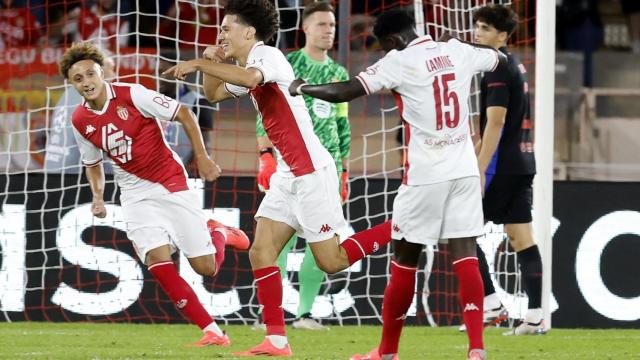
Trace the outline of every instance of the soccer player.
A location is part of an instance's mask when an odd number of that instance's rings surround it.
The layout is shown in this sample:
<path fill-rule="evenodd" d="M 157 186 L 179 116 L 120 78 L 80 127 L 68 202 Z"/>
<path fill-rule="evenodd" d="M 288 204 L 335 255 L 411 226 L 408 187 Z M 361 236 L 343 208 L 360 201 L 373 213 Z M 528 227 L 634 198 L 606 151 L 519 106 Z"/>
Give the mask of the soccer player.
<path fill-rule="evenodd" d="M 321 85 L 311 85 L 298 78 L 289 88 L 292 94 L 304 94 L 334 102 L 348 101 L 386 88 L 392 91 L 404 122 L 407 151 L 404 178 L 394 202 L 392 220 L 392 236 L 394 240 L 394 259 L 391 265 L 391 277 L 384 294 L 382 339 L 380 345 L 365 355 L 355 355 L 351 359 L 396 359 L 404 320 L 415 293 L 416 268 L 425 245 L 437 245 L 440 239 L 448 239 L 454 270 L 458 279 L 460 303 L 469 338 L 468 359 L 485 359 L 482 332 L 483 287 L 475 249 L 476 237 L 483 233 L 483 221 L 480 181 L 478 167 L 470 134 L 468 101 L 471 79 L 475 73 L 494 70 L 500 61 L 505 61 L 491 48 L 475 47 L 455 39 L 444 42 L 433 41 L 430 36 L 417 37 L 413 17 L 401 10 L 392 10 L 379 15 L 374 27 L 374 33 L 387 54 L 379 61 L 350 81 Z"/>
<path fill-rule="evenodd" d="M 517 26 L 517 15 L 508 7 L 501 5 L 489 5 L 479 9 L 474 13 L 475 41 L 498 50 L 507 56 L 509 62 L 492 73 L 486 73 L 481 82 L 481 102 L 480 106 L 481 140 L 477 145 L 479 169 L 483 180 L 484 190 L 483 206 L 485 219 L 503 225 L 511 245 L 516 251 L 528 300 L 528 309 L 524 322 L 515 328 L 513 333 L 517 335 L 544 333 L 543 317 L 541 305 L 542 283 L 542 263 L 539 250 L 533 239 L 531 222 L 532 194 L 532 183 L 536 170 L 531 128 L 529 97 L 526 69 L 519 60 L 509 52 L 506 42 Z M 506 314 L 495 292 L 484 255 L 478 246 L 485 289 L 486 322 L 494 322 Z"/>
<path fill-rule="evenodd" d="M 170 98 L 137 84 L 107 83 L 104 78 L 104 56 L 92 43 L 75 43 L 66 50 L 59 64 L 61 73 L 85 100 L 73 113 L 72 124 L 93 197 L 91 211 L 96 217 L 105 218 L 106 212 L 103 195 L 105 181 L 102 163 L 104 151 L 112 161 L 116 181 L 121 191 L 120 199 L 127 227 L 127 235 L 132 242 L 139 257 L 183 314 L 201 328 L 205 334 L 196 346 L 214 345 L 229 346 L 230 340 L 206 311 L 189 285 L 180 276 L 170 256 L 177 249 L 183 251 L 193 269 L 200 275 L 212 276 L 217 273 L 224 259 L 224 242 L 233 242 L 239 247 L 248 247 L 248 238 L 238 230 L 225 228 L 214 222 L 208 225 L 195 192 L 189 189 L 185 169 L 178 157 L 166 144 L 159 122 L 177 119 L 184 127 L 191 141 L 201 176 L 206 180 L 213 181 L 220 175 L 220 169 L 207 154 L 193 113 Z"/>
<path fill-rule="evenodd" d="M 80 155 L 77 144 L 75 140 L 71 119 L 73 112 L 78 105 L 82 104 L 83 98 L 78 91 L 69 86 L 64 91 L 54 108 L 52 117 L 50 130 L 47 137 L 44 167 L 45 172 L 50 173 L 77 174 L 81 173 L 82 169 Z M 104 77 L 108 82 L 115 77 L 115 65 L 113 59 L 105 55 L 102 68 L 104 73 Z M 110 164 L 105 164 L 104 171 L 108 174 L 113 173 Z"/>
<path fill-rule="evenodd" d="M 336 25 L 333 6 L 327 2 L 319 1 L 307 5 L 302 14 L 302 26 L 306 40 L 304 47 L 287 55 L 287 59 L 292 66 L 296 77 L 304 78 L 314 84 L 348 80 L 348 74 L 345 68 L 332 60 L 327 53 L 333 46 Z M 340 193 L 343 203 L 348 199 L 348 158 L 350 150 L 351 138 L 347 103 L 334 104 L 307 96 L 304 100 L 312 120 L 314 133 L 318 136 L 322 145 L 328 150 L 334 160 L 341 182 Z M 297 318 L 292 324 L 294 328 L 314 330 L 327 329 L 320 323 L 311 317 L 311 310 L 315 299 L 319 292 L 325 275 L 318 267 L 309 246 L 306 246 L 304 257 L 298 275 L 300 285 Z M 262 189 L 268 190 L 270 177 L 276 170 L 276 161 L 273 147 L 266 133 L 260 116 L 258 116 L 256 126 L 260 156 L 260 170 L 258 174 L 258 183 Z M 296 243 L 297 237 L 293 236 L 278 257 L 278 262 L 283 278 L 286 277 L 287 256 Z"/>
<path fill-rule="evenodd" d="M 319 268 L 328 273 L 334 273 L 342 270 L 388 243 L 391 235 L 390 221 L 350 236 L 341 243 L 338 235 L 347 225 L 343 215 L 338 192 L 338 178 L 334 160 L 313 131 L 313 125 L 303 99 L 289 95 L 288 87 L 294 79 L 294 72 L 282 52 L 263 43 L 271 38 L 278 29 L 278 13 L 270 0 L 230 0 L 226 8 L 219 36 L 221 45 L 204 58 L 180 63 L 167 71 L 180 79 L 195 71 L 203 71 L 205 95 L 212 102 L 249 94 L 261 116 L 268 137 L 281 156 L 276 171 L 270 179 L 270 187 L 255 216 L 257 221 L 256 234 L 249 254 L 257 289 L 257 294 L 266 328 L 266 338 L 262 343 L 244 352 L 237 353 L 238 356 L 270 355 L 275 356 L 291 356 L 292 352 L 286 336 L 282 300 L 282 279 L 275 260 L 295 232 L 308 242 Z M 222 58 L 235 59 L 237 65 L 221 63 Z"/>

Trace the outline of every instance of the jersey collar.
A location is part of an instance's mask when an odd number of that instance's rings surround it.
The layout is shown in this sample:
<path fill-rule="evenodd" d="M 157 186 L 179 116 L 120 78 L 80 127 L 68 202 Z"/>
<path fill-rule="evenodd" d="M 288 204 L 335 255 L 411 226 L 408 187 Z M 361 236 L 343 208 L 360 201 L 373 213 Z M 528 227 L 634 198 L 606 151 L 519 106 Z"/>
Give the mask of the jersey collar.
<path fill-rule="evenodd" d="M 99 115 L 104 114 L 109 105 L 111 99 L 115 98 L 116 97 L 115 92 L 111 84 L 107 82 L 105 82 L 106 85 L 107 97 L 102 109 L 98 110 L 95 110 L 91 108 L 86 100 L 83 101 L 83 106 L 90 111 L 91 111 Z"/>
<path fill-rule="evenodd" d="M 407 46 L 407 48 L 416 45 L 420 44 L 424 44 L 428 47 L 435 47 L 436 45 L 430 35 L 425 35 L 417 38 L 410 42 Z"/>

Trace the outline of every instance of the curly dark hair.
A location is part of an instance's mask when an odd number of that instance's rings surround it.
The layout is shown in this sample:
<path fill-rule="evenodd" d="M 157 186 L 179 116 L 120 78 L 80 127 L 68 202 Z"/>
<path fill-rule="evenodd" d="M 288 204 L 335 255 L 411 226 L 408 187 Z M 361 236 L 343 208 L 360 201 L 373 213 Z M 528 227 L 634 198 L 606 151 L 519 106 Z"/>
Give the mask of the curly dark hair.
<path fill-rule="evenodd" d="M 379 14 L 374 25 L 373 32 L 374 34 L 379 40 L 387 36 L 394 34 L 399 34 L 412 31 L 415 31 L 415 22 L 414 17 L 407 12 L 401 9 L 392 9 Z"/>
<path fill-rule="evenodd" d="M 245 24 L 256 28 L 256 37 L 261 40 L 265 41 L 269 41 L 279 29 L 279 15 L 273 3 L 268 0 L 229 0 L 228 4 L 225 8 L 225 15 L 237 15 L 239 20 Z"/>
<path fill-rule="evenodd" d="M 497 4 L 488 5 L 481 8 L 474 12 L 473 17 L 473 22 L 481 21 L 496 28 L 500 32 L 506 32 L 509 37 L 516 29 L 518 18 L 517 14 L 510 8 L 506 6 Z"/>
<path fill-rule="evenodd" d="M 68 70 L 76 63 L 83 60 L 92 60 L 102 67 L 104 63 L 105 57 L 104 53 L 94 44 L 90 42 L 79 42 L 71 44 L 73 45 L 65 51 L 62 58 L 59 62 L 59 70 L 61 75 L 66 79 L 68 79 Z"/>

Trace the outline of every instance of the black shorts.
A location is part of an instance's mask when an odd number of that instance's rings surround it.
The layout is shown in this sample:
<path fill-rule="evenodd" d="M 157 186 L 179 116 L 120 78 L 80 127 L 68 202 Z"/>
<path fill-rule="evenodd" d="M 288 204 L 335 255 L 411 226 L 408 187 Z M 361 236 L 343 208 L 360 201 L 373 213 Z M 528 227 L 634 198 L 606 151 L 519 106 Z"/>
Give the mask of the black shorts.
<path fill-rule="evenodd" d="M 511 224 L 528 223 L 532 222 L 531 210 L 532 208 L 533 193 L 532 184 L 534 175 L 487 175 L 486 181 L 487 181 L 486 189 L 483 200 L 483 208 L 485 221 L 491 221 L 496 224 Z"/>

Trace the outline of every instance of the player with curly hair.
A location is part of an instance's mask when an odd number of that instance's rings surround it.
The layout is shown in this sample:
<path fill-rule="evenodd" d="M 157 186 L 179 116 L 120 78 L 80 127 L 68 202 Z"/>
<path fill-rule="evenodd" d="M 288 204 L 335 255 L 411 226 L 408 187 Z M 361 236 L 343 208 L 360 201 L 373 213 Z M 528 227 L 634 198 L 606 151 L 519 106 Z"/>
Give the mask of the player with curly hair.
<path fill-rule="evenodd" d="M 249 350 L 235 354 L 239 356 L 270 355 L 275 356 L 291 356 L 292 352 L 287 340 L 282 305 L 282 281 L 276 259 L 294 233 L 305 239 L 309 245 L 319 268 L 328 273 L 338 272 L 387 244 L 391 236 L 390 221 L 350 236 L 341 243 L 339 235 L 347 226 L 341 207 L 338 176 L 334 160 L 314 132 L 312 122 L 303 98 L 291 96 L 287 87 L 295 79 L 293 69 L 281 51 L 265 44 L 278 30 L 278 14 L 273 4 L 266 0 L 230 0 L 219 33 L 220 45 L 205 50 L 204 59 L 197 59 L 181 63 L 165 71 L 182 80 L 186 74 L 196 71 L 204 72 L 205 96 L 213 102 L 249 94 L 262 118 L 266 134 L 276 150 L 281 154 L 276 171 L 270 179 L 270 188 L 256 214 L 257 225 L 255 237 L 249 254 L 257 289 L 258 301 L 263 306 L 262 317 L 267 328 L 265 341 Z M 226 59 L 234 59 L 236 64 L 221 63 Z"/>

